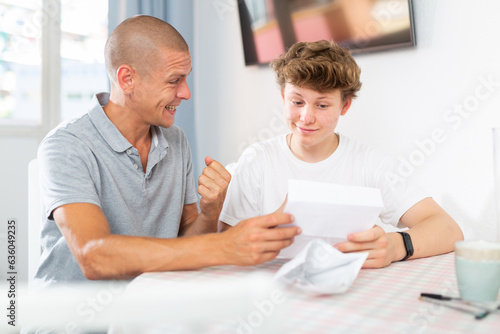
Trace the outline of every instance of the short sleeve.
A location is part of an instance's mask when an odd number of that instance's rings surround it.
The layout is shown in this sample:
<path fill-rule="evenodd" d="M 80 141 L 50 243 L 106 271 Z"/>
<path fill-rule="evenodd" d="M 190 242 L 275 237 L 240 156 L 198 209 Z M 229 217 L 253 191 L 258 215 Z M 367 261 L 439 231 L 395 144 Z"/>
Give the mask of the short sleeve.
<path fill-rule="evenodd" d="M 403 175 L 398 170 L 399 165 L 395 159 L 389 156 L 375 150 L 371 150 L 367 157 L 371 161 L 365 161 L 366 165 L 371 165 L 373 173 L 369 177 L 369 185 L 380 189 L 381 191 L 384 204 L 384 208 L 379 216 L 382 222 L 396 227 L 403 228 L 404 226 L 400 221 L 401 216 L 414 205 L 425 198 L 430 197 L 425 190 L 416 184 L 411 176 Z"/>
<path fill-rule="evenodd" d="M 79 140 L 69 135 L 56 133 L 43 140 L 39 147 L 37 157 L 40 168 L 40 179 L 43 202 L 45 210 L 45 215 L 48 219 L 52 219 L 52 212 L 57 208 L 63 205 L 73 203 L 89 203 L 94 204 L 100 207 L 101 205 L 98 193 L 99 183 L 99 178 L 94 175 L 98 171 L 95 158 L 89 148 Z"/>
<path fill-rule="evenodd" d="M 265 164 L 265 156 L 260 148 L 254 145 L 246 149 L 241 156 L 237 163 L 226 166 L 231 175 L 231 181 L 229 185 L 220 219 L 224 223 L 234 226 L 240 221 L 246 219 L 257 216 L 262 215 L 262 198 L 263 172 Z"/>

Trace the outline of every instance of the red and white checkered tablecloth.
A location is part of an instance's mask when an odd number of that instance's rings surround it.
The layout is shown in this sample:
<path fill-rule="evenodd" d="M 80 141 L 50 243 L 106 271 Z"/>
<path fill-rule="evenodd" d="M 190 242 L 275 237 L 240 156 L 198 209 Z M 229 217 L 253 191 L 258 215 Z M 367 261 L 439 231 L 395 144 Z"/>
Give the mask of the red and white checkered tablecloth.
<path fill-rule="evenodd" d="M 419 300 L 420 292 L 427 292 L 453 296 L 458 295 L 454 269 L 454 255 L 452 253 L 429 258 L 393 263 L 388 267 L 380 269 L 362 269 L 354 283 L 345 294 L 315 296 L 290 288 L 284 288 L 280 308 L 270 315 L 266 326 L 252 326 L 252 321 L 257 322 L 262 319 L 253 319 L 244 315 L 238 318 L 239 323 L 233 319 L 224 323 L 206 324 L 201 332 L 218 334 L 241 333 L 299 333 L 303 334 L 338 333 L 493 333 L 500 333 L 500 312 L 490 314 L 484 319 L 476 320 L 473 315 L 468 314 L 442 306 Z M 279 259 L 253 267 L 221 266 L 191 271 L 148 273 L 139 276 L 130 283 L 130 289 L 153 290 L 164 283 L 186 282 L 190 281 L 231 280 L 255 273 L 263 273 L 274 274 L 286 260 Z M 180 333 L 193 333 L 201 330 L 186 330 L 177 326 L 176 331 Z"/>

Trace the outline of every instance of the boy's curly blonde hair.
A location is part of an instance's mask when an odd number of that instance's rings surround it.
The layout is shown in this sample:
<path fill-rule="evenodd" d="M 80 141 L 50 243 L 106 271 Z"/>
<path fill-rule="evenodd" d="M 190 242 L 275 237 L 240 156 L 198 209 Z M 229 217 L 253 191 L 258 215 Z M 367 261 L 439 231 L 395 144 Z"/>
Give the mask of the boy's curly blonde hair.
<path fill-rule="evenodd" d="M 283 91 L 286 83 L 296 86 L 312 89 L 316 91 L 323 92 L 335 89 L 340 89 L 343 101 L 348 97 L 357 98 L 356 93 L 361 89 L 360 75 L 361 71 L 348 49 L 339 46 L 333 42 L 322 40 L 315 42 L 299 42 L 292 45 L 286 54 L 280 56 L 271 62 L 271 66 L 277 74 L 277 81 Z"/>

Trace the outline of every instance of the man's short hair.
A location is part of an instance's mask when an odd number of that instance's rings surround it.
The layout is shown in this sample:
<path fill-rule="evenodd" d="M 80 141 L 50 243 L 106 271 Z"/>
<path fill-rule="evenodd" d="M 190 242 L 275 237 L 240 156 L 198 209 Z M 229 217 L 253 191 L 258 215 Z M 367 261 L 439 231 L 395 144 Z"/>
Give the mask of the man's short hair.
<path fill-rule="evenodd" d="M 122 22 L 113 30 L 108 39 L 105 46 L 105 64 L 110 80 L 114 82 L 117 69 L 122 65 L 126 64 L 138 70 L 141 75 L 148 75 L 158 61 L 158 51 L 165 49 L 189 53 L 189 49 L 187 43 L 177 30 L 168 23 L 162 20 L 151 16 L 143 15 L 138 15 L 127 19 Z"/>

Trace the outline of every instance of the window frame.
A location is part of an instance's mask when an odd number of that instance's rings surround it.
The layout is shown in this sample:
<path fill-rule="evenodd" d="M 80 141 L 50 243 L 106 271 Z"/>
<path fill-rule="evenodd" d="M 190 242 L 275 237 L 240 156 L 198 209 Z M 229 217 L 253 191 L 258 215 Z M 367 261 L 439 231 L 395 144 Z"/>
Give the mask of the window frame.
<path fill-rule="evenodd" d="M 42 4 L 37 24 L 41 25 L 41 97 L 40 104 L 41 116 L 40 123 L 30 125 L 29 122 L 20 122 L 17 124 L 0 124 L 0 137 L 26 137 L 26 136 L 42 138 L 53 128 L 60 122 L 60 104 L 61 62 L 60 52 L 61 42 L 61 1 L 57 0 L 41 0 Z"/>

